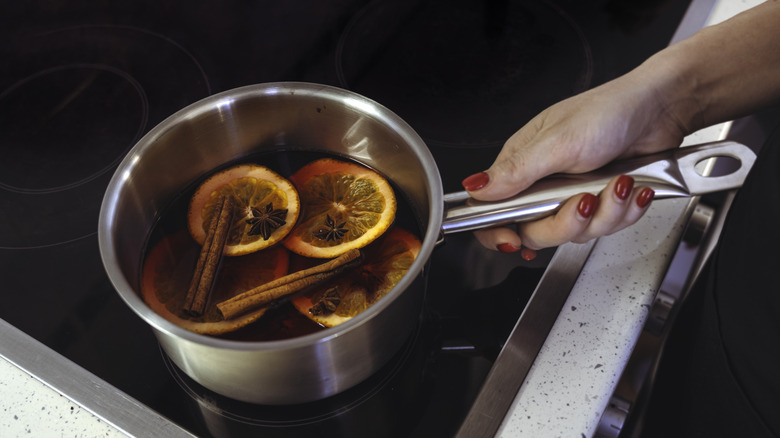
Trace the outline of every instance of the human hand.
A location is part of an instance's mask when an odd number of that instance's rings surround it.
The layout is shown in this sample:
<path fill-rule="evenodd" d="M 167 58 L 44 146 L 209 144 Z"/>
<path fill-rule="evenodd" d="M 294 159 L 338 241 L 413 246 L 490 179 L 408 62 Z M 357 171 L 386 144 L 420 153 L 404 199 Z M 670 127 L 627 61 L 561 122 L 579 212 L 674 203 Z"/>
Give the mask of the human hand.
<path fill-rule="evenodd" d="M 508 140 L 490 168 L 465 179 L 463 185 L 475 199 L 496 200 L 507 198 L 520 192 L 542 177 L 555 173 L 581 173 L 596 169 L 617 158 L 651 153 L 679 146 L 686 131 L 666 109 L 664 102 L 658 98 L 655 88 L 644 81 L 640 72 L 623 77 L 554 105 L 541 113 L 518 131 Z M 623 175 L 612 179 L 599 196 L 583 194 L 571 198 L 551 217 L 515 226 L 476 231 L 475 235 L 485 247 L 511 253 L 523 248 L 525 258 L 533 258 L 535 250 L 559 245 L 570 241 L 581 243 L 597 237 L 614 233 L 636 222 L 646 211 L 655 193 L 648 187 L 634 187 L 633 178 Z"/>

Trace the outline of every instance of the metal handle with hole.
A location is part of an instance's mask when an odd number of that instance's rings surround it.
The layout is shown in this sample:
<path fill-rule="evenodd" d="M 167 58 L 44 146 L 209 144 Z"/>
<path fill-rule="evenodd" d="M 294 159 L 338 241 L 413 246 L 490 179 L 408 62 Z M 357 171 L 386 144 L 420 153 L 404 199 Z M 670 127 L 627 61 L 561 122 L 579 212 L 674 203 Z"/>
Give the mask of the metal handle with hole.
<path fill-rule="evenodd" d="M 470 197 L 467 192 L 458 192 L 445 195 L 446 210 L 441 232 L 446 234 L 533 220 L 552 214 L 564 201 L 578 194 L 587 192 L 598 195 L 612 178 L 622 174 L 632 175 L 637 186 L 647 186 L 655 190 L 655 199 L 692 196 L 738 188 L 742 185 L 755 160 L 755 153 L 745 145 L 730 140 L 691 146 L 615 162 L 595 171 L 581 174 L 558 174 L 542 179 L 517 196 L 501 201 L 479 201 Z M 739 167 L 724 176 L 707 176 L 697 172 L 697 164 L 717 157 L 728 157 L 738 162 Z"/>

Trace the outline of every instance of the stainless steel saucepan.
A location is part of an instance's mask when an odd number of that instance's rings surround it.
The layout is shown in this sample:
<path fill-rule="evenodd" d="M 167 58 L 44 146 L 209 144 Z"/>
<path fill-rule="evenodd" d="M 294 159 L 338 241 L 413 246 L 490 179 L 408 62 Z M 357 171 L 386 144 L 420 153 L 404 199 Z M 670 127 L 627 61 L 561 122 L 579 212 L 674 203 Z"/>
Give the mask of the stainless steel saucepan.
<path fill-rule="evenodd" d="M 653 186 L 658 196 L 684 196 L 739 187 L 752 162 L 753 154 L 741 145 L 730 143 L 683 149 L 668 154 L 626 162 L 594 174 L 555 177 L 539 183 L 520 197 L 501 203 L 477 203 L 464 193 L 444 195 L 436 163 L 422 140 L 409 125 L 380 104 L 354 93 L 333 87 L 303 83 L 270 83 L 244 87 L 214 95 L 180 110 L 151 130 L 130 151 L 118 167 L 106 191 L 99 218 L 99 243 L 101 256 L 110 280 L 126 304 L 150 325 L 166 354 L 188 375 L 207 388 L 234 399 L 262 404 L 293 404 L 324 398 L 348 389 L 374 373 L 398 351 L 418 323 L 425 288 L 423 272 L 434 248 L 443 234 L 530 219 L 553 211 L 559 203 L 578 192 L 602 190 L 611 175 L 630 172 L 640 183 Z M 145 243 L 155 221 L 168 203 L 186 187 L 219 166 L 257 152 L 283 148 L 328 151 L 354 158 L 385 174 L 406 194 L 422 225 L 423 239 L 419 256 L 407 274 L 388 295 L 361 314 L 339 326 L 294 339 L 269 342 L 242 342 L 199 335 L 178 327 L 152 311 L 140 297 L 140 276 Z M 742 162 L 739 170 L 727 177 L 704 178 L 695 173 L 693 164 L 711 156 L 729 156 Z"/>

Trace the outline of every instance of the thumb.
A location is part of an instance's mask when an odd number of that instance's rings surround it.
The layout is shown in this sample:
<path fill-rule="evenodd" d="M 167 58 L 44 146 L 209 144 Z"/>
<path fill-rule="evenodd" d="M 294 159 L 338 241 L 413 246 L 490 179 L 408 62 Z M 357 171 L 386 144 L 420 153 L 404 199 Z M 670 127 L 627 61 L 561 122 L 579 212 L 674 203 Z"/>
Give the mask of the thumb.
<path fill-rule="evenodd" d="M 505 147 L 498 156 L 489 169 L 470 176 L 462 181 L 462 185 L 470 194 L 475 199 L 490 201 L 508 198 L 526 189 L 539 179 L 557 171 L 555 167 L 555 160 L 551 160 L 538 152 L 539 148 L 509 148 Z"/>

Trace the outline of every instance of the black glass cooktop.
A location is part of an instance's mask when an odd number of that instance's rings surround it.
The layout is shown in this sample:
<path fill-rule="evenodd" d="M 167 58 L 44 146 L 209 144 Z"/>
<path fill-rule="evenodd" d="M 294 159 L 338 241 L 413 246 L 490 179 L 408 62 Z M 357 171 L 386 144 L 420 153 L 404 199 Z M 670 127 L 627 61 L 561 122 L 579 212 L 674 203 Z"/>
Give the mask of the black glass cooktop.
<path fill-rule="evenodd" d="M 432 256 L 423 322 L 402 351 L 379 374 L 344 394 L 309 405 L 283 408 L 243 404 L 212 394 L 187 378 L 163 356 L 150 329 L 121 302 L 103 271 L 97 244 L 97 221 L 102 195 L 117 164 L 140 137 L 174 111 L 211 94 L 244 85 L 276 81 L 307 81 L 339 86 L 366 95 L 394 110 L 422 135 L 436 159 L 447 192 L 460 190 L 459 180 L 488 166 L 506 137 L 546 106 L 624 73 L 667 44 L 686 7 L 684 1 L 562 1 L 459 0 L 447 2 L 418 0 L 386 1 L 336 0 L 181 2 L 163 0 L 127 2 L 6 1 L 0 8 L 0 241 L 0 317 L 195 434 L 207 436 L 262 431 L 270 435 L 295 436 L 313 429 L 337 436 L 424 436 L 452 434 L 466 411 L 544 269 L 545 252 L 536 263 L 482 249 L 468 234 L 451 237 Z"/>

